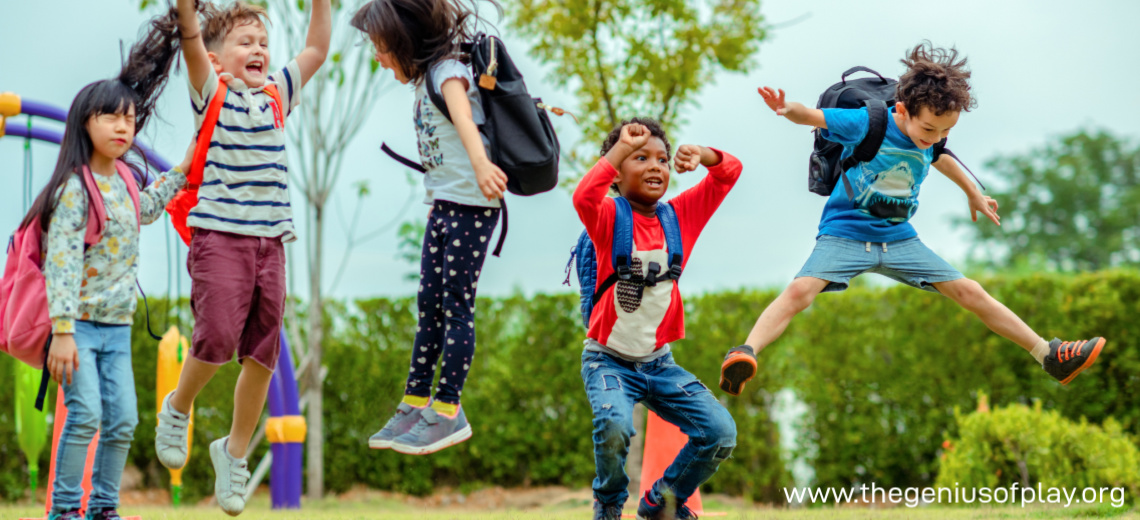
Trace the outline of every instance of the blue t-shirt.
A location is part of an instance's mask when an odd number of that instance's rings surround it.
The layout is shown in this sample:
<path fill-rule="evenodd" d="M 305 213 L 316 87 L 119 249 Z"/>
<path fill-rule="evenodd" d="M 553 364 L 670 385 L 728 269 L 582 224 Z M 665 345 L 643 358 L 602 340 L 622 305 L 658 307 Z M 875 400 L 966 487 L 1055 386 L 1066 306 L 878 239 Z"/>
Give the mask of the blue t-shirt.
<path fill-rule="evenodd" d="M 861 241 L 878 242 L 890 242 L 915 237 L 917 233 L 908 221 L 917 210 L 919 189 L 929 170 L 933 155 L 933 148 L 919 149 L 910 138 L 903 134 L 894 121 L 892 108 L 883 142 L 876 156 L 870 161 L 858 164 L 845 172 L 855 195 L 854 203 L 849 199 L 841 178 L 825 205 L 819 226 L 819 235 L 829 235 Z M 820 131 L 823 138 L 843 145 L 842 159 L 848 157 L 868 132 L 869 120 L 866 108 L 854 109 L 822 109 L 828 129 Z"/>

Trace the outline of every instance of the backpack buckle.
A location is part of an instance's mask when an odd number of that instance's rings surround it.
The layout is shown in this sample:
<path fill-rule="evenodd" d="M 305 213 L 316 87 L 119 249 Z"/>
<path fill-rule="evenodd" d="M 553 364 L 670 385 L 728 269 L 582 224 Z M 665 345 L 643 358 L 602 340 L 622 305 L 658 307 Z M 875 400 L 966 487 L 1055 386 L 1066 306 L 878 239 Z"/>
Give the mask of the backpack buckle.
<path fill-rule="evenodd" d="M 631 270 L 629 257 L 625 255 L 621 255 L 616 258 L 616 270 L 620 279 L 627 281 L 632 278 L 632 270 Z"/>
<path fill-rule="evenodd" d="M 656 262 L 649 262 L 647 269 L 647 273 L 644 280 L 644 285 L 650 287 L 654 287 L 658 281 L 668 279 L 667 277 L 663 278 L 659 278 L 658 275 L 661 271 L 661 266 Z"/>

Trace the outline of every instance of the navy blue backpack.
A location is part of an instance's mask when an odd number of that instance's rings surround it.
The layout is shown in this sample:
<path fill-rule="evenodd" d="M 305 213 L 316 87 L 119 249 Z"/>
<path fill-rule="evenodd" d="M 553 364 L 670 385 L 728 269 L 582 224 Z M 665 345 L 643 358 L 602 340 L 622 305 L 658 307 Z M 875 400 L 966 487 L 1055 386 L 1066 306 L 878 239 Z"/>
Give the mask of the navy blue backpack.
<path fill-rule="evenodd" d="M 679 223 L 673 206 L 666 202 L 657 204 L 656 214 L 665 234 L 669 263 L 667 270 L 662 274 L 662 267 L 655 262 L 650 262 L 643 277 L 639 272 L 635 277 L 632 268 L 633 234 L 633 218 L 631 205 L 624 197 L 615 197 L 615 216 L 612 251 L 613 273 L 598 286 L 597 254 L 593 242 L 586 231 L 582 232 L 576 245 L 571 251 L 571 256 L 566 268 L 567 276 L 564 285 L 570 285 L 570 266 L 577 257 L 577 273 L 580 286 L 580 307 L 584 325 L 588 328 L 593 307 L 607 290 L 620 280 L 653 286 L 660 282 L 680 279 L 684 254 Z"/>

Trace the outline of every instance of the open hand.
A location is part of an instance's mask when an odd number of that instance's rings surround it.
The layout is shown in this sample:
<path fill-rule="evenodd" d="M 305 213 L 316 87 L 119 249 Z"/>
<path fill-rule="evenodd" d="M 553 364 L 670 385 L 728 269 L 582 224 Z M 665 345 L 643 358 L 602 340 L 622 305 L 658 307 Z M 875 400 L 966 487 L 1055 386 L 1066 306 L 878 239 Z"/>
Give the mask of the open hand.
<path fill-rule="evenodd" d="M 72 385 L 73 373 L 79 369 L 79 359 L 76 345 L 73 334 L 54 334 L 45 364 L 52 376 L 57 382 Z"/>
<path fill-rule="evenodd" d="M 974 222 L 978 222 L 978 211 L 987 217 L 997 225 L 1000 226 L 1000 217 L 997 212 L 998 210 L 998 202 L 991 197 L 979 194 L 970 197 L 969 202 L 971 217 Z"/>
<path fill-rule="evenodd" d="M 619 142 L 630 147 L 631 150 L 638 150 L 646 144 L 651 136 L 650 130 L 644 125 L 637 123 L 626 124 L 622 127 Z"/>
<path fill-rule="evenodd" d="M 477 182 L 482 192 L 488 201 L 498 199 L 502 197 L 507 185 L 507 176 L 498 166 L 494 164 L 488 159 L 473 165 L 475 172 Z"/>
<path fill-rule="evenodd" d="M 785 116 L 787 109 L 785 98 L 785 93 L 782 89 L 774 90 L 770 87 L 761 87 L 757 89 L 769 108 L 776 112 L 777 116 Z"/>

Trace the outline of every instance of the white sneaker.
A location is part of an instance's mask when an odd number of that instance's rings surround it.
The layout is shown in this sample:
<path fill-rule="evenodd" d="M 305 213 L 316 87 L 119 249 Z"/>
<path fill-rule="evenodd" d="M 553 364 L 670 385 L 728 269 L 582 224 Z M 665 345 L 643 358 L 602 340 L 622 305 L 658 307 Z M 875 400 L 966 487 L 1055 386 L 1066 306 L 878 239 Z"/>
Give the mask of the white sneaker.
<path fill-rule="evenodd" d="M 161 410 L 157 415 L 158 420 L 156 428 L 155 445 L 158 461 L 169 469 L 182 469 L 187 462 L 188 442 L 189 415 L 178 412 L 171 407 L 170 402 L 173 391 L 164 397 Z"/>
<path fill-rule="evenodd" d="M 215 486 L 215 499 L 224 512 L 232 516 L 240 515 L 244 509 L 246 501 L 246 486 L 251 476 L 246 458 L 238 459 L 229 454 L 227 448 L 228 436 L 214 441 L 210 446 L 210 455 L 216 475 Z"/>

